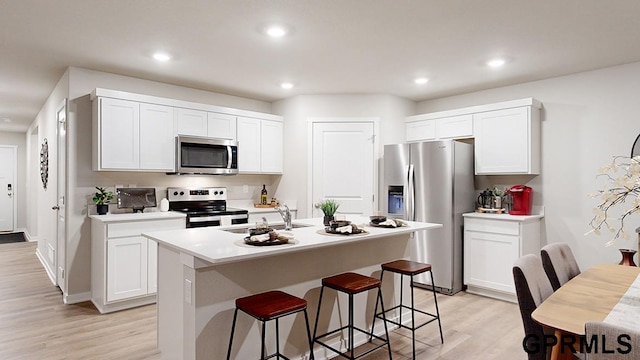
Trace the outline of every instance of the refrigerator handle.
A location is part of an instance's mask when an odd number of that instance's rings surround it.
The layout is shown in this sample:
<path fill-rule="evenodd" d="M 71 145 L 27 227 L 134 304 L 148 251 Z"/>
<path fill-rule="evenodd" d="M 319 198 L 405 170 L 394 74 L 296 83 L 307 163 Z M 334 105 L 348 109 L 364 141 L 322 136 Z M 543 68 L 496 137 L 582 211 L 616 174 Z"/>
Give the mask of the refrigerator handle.
<path fill-rule="evenodd" d="M 410 221 L 415 221 L 415 194 L 414 171 L 414 165 L 410 164 L 407 171 L 407 181 L 406 185 L 407 193 L 405 199 L 405 218 Z"/>

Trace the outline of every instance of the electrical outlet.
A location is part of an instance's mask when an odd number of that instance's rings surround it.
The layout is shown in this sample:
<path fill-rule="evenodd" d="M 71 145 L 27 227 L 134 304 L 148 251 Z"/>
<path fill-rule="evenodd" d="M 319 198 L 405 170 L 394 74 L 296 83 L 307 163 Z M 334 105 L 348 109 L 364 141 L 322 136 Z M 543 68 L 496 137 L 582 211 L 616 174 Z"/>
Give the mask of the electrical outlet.
<path fill-rule="evenodd" d="M 185 279 L 184 286 L 184 300 L 187 304 L 191 304 L 192 302 L 192 283 L 189 279 Z"/>

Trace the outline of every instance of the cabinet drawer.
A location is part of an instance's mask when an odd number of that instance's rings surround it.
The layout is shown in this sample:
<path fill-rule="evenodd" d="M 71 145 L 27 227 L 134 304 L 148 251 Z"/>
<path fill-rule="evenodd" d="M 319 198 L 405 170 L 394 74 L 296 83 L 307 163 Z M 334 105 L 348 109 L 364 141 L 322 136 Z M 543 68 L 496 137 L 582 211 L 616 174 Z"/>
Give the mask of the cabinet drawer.
<path fill-rule="evenodd" d="M 107 237 L 109 238 L 133 236 L 139 236 L 142 232 L 151 231 L 156 231 L 178 229 L 186 228 L 185 219 L 164 219 L 162 220 L 133 221 L 120 223 L 108 224 L 107 229 Z"/>
<path fill-rule="evenodd" d="M 520 226 L 518 222 L 509 221 L 491 220 L 469 218 L 465 218 L 464 222 L 465 230 L 470 231 L 474 231 L 519 236 L 520 234 Z"/>

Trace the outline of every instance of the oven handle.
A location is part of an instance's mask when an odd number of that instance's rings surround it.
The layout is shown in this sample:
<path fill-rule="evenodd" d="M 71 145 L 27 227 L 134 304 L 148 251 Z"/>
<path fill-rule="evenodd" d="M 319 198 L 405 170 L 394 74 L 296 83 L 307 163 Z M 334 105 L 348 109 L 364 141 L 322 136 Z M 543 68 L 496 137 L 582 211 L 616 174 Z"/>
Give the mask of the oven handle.
<path fill-rule="evenodd" d="M 189 222 L 194 223 L 200 222 L 215 221 L 220 221 L 222 216 L 199 216 L 197 217 L 191 217 L 189 218 Z M 223 215 L 225 216 L 229 216 L 231 220 L 244 219 L 248 219 L 248 215 Z"/>

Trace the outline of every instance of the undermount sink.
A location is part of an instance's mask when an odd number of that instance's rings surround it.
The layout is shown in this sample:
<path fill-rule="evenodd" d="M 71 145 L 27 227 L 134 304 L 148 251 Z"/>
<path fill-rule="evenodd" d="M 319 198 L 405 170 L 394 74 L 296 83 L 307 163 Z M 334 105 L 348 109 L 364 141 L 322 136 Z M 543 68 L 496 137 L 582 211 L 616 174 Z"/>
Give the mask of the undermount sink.
<path fill-rule="evenodd" d="M 233 233 L 244 234 L 248 234 L 250 226 L 246 226 L 246 227 L 223 229 L 223 231 L 225 231 Z M 276 230 L 283 230 L 284 228 L 284 224 L 276 224 L 274 225 L 270 225 L 270 228 Z M 292 228 L 300 228 L 309 227 L 313 225 L 303 224 L 294 224 L 296 223 L 292 224 Z"/>

